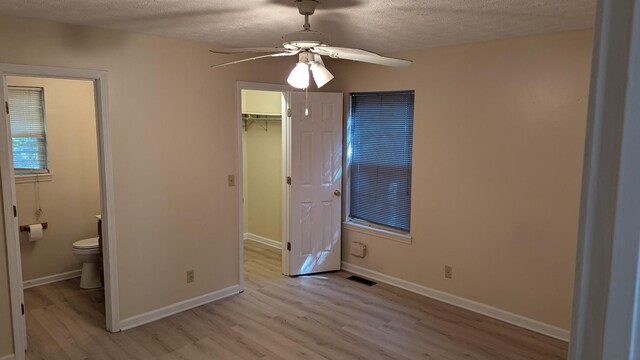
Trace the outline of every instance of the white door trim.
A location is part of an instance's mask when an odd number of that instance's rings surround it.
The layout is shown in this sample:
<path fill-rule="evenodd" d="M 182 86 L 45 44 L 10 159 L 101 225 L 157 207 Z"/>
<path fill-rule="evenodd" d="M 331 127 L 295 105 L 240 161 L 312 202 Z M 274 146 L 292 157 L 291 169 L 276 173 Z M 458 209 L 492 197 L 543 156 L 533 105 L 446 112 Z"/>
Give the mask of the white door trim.
<path fill-rule="evenodd" d="M 0 63 L 0 84 L 3 90 L 0 94 L 0 104 L 6 100 L 6 76 L 13 75 L 88 80 L 93 81 L 95 98 L 99 169 L 102 218 L 102 229 L 105 277 L 105 296 L 106 326 L 107 330 L 115 332 L 120 330 L 119 319 L 119 306 L 114 199 L 110 125 L 108 113 L 108 75 L 106 71 L 62 68 L 56 67 L 8 64 Z M 0 156 L 4 217 L 11 299 L 14 345 L 14 351 L 18 359 L 24 356 L 25 343 L 23 338 L 24 330 L 21 311 L 23 300 L 23 291 L 20 254 L 17 225 L 13 216 L 13 206 L 15 202 L 15 187 L 11 153 L 10 125 L 5 112 L 0 110 L 0 141 L 2 145 Z"/>
<path fill-rule="evenodd" d="M 640 127 L 640 0 L 599 0 L 598 4 L 593 55 L 592 72 L 583 177 L 572 327 L 569 355 L 570 359 L 590 360 L 613 359 L 628 360 L 640 358 L 640 241 L 640 143 L 638 137 Z"/>
<path fill-rule="evenodd" d="M 244 226 L 243 215 L 244 211 L 243 192 L 244 188 L 243 183 L 244 176 L 243 171 L 243 160 L 242 137 L 243 130 L 242 121 L 242 101 L 241 90 L 252 90 L 282 92 L 285 99 L 291 88 L 286 85 L 251 82 L 239 81 L 236 83 L 237 143 L 238 165 L 238 177 L 236 183 L 238 187 L 239 219 L 239 291 L 244 291 Z M 282 230 L 282 253 L 283 273 L 288 274 L 284 272 L 284 265 L 286 259 L 288 270 L 288 256 L 285 256 L 286 252 L 286 245 L 288 241 L 288 188 L 282 180 L 282 219 L 283 223 Z M 288 166 L 287 135 L 289 126 L 286 109 L 286 104 L 289 101 L 283 101 L 282 124 L 282 179 L 286 179 Z"/>

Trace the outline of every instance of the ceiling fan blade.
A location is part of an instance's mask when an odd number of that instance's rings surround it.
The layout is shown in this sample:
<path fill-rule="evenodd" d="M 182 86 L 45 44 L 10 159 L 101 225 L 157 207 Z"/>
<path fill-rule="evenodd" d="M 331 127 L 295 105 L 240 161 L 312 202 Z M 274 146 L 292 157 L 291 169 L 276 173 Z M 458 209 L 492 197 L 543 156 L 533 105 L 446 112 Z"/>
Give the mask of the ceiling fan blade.
<path fill-rule="evenodd" d="M 413 61 L 401 59 L 381 56 L 381 55 L 368 51 L 360 49 L 336 47 L 330 46 L 317 46 L 312 48 L 311 47 L 311 52 L 321 55 L 328 56 L 335 59 L 345 59 L 350 60 L 370 63 L 387 66 L 398 67 L 405 67 L 411 65 Z"/>
<path fill-rule="evenodd" d="M 280 53 L 270 54 L 253 57 L 234 61 L 229 62 L 215 65 L 212 65 L 209 67 L 214 68 L 221 67 L 234 64 L 255 60 L 263 58 L 274 57 L 292 56 L 297 54 L 299 52 L 297 51 L 292 51 L 294 52 Z"/>
<path fill-rule="evenodd" d="M 260 47 L 256 48 L 223 48 L 209 51 L 215 54 L 226 54 L 249 53 L 271 53 L 286 52 L 290 52 L 291 50 L 284 48 L 280 48 L 272 47 L 274 48 L 264 47 Z"/>

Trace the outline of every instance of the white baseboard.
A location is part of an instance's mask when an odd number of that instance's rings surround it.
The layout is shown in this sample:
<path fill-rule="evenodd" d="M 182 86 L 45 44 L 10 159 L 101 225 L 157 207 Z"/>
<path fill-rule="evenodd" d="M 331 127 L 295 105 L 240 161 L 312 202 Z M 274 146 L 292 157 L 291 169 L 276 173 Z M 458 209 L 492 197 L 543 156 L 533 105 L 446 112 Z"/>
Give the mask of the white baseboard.
<path fill-rule="evenodd" d="M 15 360 L 15 356 L 12 352 L 12 354 L 10 354 L 0 357 L 0 360 Z"/>
<path fill-rule="evenodd" d="M 210 302 L 222 299 L 239 293 L 240 289 L 239 285 L 234 285 L 229 287 L 203 295 L 199 296 L 195 298 L 183 301 L 158 309 L 145 313 L 124 319 L 120 321 L 120 326 L 121 330 L 126 330 L 151 322 L 167 317 L 174 314 L 200 306 Z"/>
<path fill-rule="evenodd" d="M 568 342 L 570 337 L 570 331 L 516 314 L 481 303 L 410 282 L 346 262 L 342 262 L 342 270 L 350 272 L 381 282 L 385 283 L 437 300 L 503 321 L 535 332 Z"/>
<path fill-rule="evenodd" d="M 52 275 L 30 280 L 23 281 L 23 288 L 26 289 L 38 286 L 56 282 L 79 277 L 81 276 L 81 269 L 77 269 L 79 270 L 75 270 L 63 273 Z M 4 360 L 1 357 L 0 360 Z"/>
<path fill-rule="evenodd" d="M 282 249 L 282 243 L 279 241 L 274 240 L 264 237 L 251 233 L 244 233 L 244 239 L 247 240 L 255 241 L 263 244 L 269 246 L 279 249 Z"/>

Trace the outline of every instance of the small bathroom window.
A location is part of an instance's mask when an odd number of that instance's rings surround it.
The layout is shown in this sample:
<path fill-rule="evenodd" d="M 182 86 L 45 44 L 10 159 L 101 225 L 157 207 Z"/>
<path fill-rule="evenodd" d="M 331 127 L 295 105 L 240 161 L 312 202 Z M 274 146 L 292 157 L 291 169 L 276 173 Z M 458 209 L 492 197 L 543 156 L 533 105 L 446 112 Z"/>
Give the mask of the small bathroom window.
<path fill-rule="evenodd" d="M 40 87 L 32 87 L 10 86 L 8 90 L 8 99 L 13 151 L 13 158 L 16 180 L 21 177 L 35 178 L 44 175 L 49 175 L 45 118 L 44 95 L 44 89 Z"/>

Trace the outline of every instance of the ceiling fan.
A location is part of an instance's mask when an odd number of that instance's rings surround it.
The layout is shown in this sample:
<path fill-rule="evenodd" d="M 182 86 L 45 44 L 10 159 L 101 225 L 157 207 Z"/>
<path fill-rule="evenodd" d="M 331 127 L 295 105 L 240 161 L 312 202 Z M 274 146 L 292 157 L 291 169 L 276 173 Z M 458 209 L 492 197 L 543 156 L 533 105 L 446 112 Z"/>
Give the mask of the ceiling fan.
<path fill-rule="evenodd" d="M 326 68 L 322 60 L 322 56 L 327 56 L 334 59 L 343 59 L 395 67 L 405 67 L 411 65 L 411 61 L 402 59 L 387 57 L 365 50 L 353 48 L 335 47 L 329 45 L 329 37 L 323 33 L 311 30 L 308 17 L 313 14 L 319 2 L 318 0 L 294 0 L 300 14 L 305 16 L 303 30 L 283 35 L 284 42 L 282 47 L 266 48 L 232 48 L 209 50 L 213 53 L 221 54 L 256 53 L 267 53 L 267 54 L 210 66 L 213 68 L 225 66 L 265 58 L 291 56 L 298 55 L 298 61 L 295 67 L 291 72 L 287 80 L 290 85 L 296 88 L 304 89 L 308 87 L 310 78 L 309 71 L 313 74 L 314 81 L 319 89 L 334 77 Z"/>

